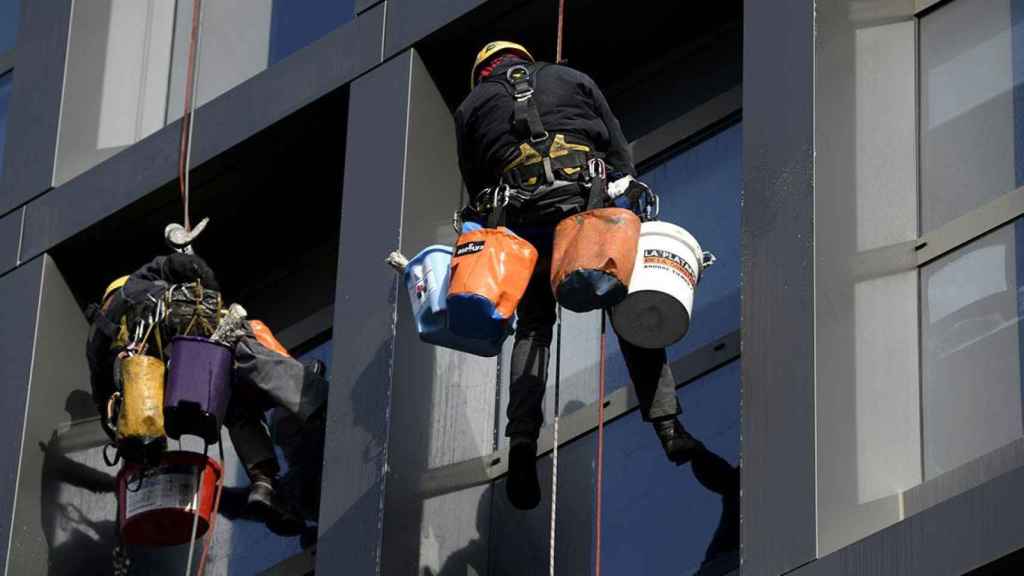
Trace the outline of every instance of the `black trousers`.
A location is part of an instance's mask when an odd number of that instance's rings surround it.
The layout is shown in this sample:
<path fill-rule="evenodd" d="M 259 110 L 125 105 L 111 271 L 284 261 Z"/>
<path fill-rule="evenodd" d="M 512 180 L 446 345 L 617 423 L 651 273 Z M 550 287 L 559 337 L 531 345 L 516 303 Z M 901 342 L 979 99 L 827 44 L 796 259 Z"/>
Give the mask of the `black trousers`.
<path fill-rule="evenodd" d="M 327 381 L 296 360 L 265 348 L 252 336 L 241 337 L 235 348 L 235 365 L 231 399 L 228 406 L 225 422 L 238 455 L 251 478 L 254 471 L 275 476 L 280 470 L 264 414 L 273 407 L 281 407 L 304 424 L 327 400 Z"/>
<path fill-rule="evenodd" d="M 543 401 L 547 378 L 547 370 L 554 325 L 556 321 L 556 301 L 550 287 L 550 269 L 555 222 L 548 225 L 514 226 L 515 230 L 537 248 L 539 256 L 537 265 L 517 310 L 518 322 L 510 369 L 510 396 L 507 411 L 508 420 L 506 436 L 527 436 L 536 439 L 543 424 Z M 619 337 L 620 347 L 638 398 L 643 419 L 647 421 L 677 416 L 681 411 L 675 392 L 675 382 L 668 364 L 665 350 L 639 348 Z"/>

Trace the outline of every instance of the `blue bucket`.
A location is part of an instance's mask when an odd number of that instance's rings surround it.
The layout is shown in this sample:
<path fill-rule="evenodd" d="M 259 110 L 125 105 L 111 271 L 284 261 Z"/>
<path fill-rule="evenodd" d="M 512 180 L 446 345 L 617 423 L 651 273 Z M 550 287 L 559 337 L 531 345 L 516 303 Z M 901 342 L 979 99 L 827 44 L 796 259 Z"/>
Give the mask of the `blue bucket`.
<path fill-rule="evenodd" d="M 416 321 L 418 335 L 423 342 L 472 354 L 487 357 L 492 357 L 500 354 L 507 331 L 487 339 L 475 339 L 456 335 L 449 330 L 446 303 L 450 274 L 450 265 L 452 257 L 452 248 L 444 245 L 433 245 L 424 249 L 409 261 L 404 273 L 404 279 L 409 295 L 413 315 Z"/>

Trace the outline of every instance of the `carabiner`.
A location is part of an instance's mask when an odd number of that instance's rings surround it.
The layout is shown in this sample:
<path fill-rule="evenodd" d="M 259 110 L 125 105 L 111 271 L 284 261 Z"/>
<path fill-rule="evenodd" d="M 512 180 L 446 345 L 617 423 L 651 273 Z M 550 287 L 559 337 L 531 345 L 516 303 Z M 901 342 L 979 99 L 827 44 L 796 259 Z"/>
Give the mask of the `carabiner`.
<path fill-rule="evenodd" d="M 494 189 L 494 196 L 492 202 L 492 209 L 500 207 L 503 208 L 507 206 L 510 200 L 509 195 L 509 186 L 506 184 L 501 184 Z"/>

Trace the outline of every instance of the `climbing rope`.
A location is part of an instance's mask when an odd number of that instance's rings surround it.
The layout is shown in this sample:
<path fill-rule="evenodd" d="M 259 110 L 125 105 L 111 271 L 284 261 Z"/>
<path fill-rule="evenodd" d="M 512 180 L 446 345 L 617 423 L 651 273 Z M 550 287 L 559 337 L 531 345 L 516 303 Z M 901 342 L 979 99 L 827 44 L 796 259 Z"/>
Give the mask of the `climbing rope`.
<path fill-rule="evenodd" d="M 183 207 L 184 217 L 183 221 L 186 232 L 191 232 L 189 209 L 189 182 L 191 159 L 191 143 L 194 125 L 194 114 L 198 64 L 197 56 L 201 39 L 201 22 L 202 0 L 193 0 L 192 19 L 192 24 L 187 63 L 186 87 L 182 120 L 179 156 L 179 188 Z"/>
<path fill-rule="evenodd" d="M 598 431 L 596 473 L 595 504 L 595 576 L 600 576 L 601 572 L 602 513 L 603 467 L 604 430 L 605 410 L 605 370 L 606 348 L 606 311 L 602 308 L 601 319 L 599 377 Z"/>
<path fill-rule="evenodd" d="M 561 64 L 564 62 L 563 57 L 563 42 L 564 20 L 564 14 L 565 0 L 559 0 L 558 21 L 556 44 L 556 63 Z"/>
<path fill-rule="evenodd" d="M 559 423 L 560 407 L 560 370 L 562 335 L 562 307 L 557 306 L 557 331 L 555 377 L 553 446 L 551 504 L 550 519 L 549 560 L 549 576 L 555 576 L 556 523 L 558 472 Z"/>
<path fill-rule="evenodd" d="M 200 514 L 199 508 L 202 489 L 202 477 L 206 467 L 205 459 L 202 465 L 197 466 L 196 475 L 195 491 L 192 498 L 193 518 L 188 555 L 185 572 L 185 576 L 190 576 L 192 572 L 192 566 L 198 529 L 198 525 Z M 204 448 L 203 455 L 206 456 L 208 446 L 204 443 Z"/>
<path fill-rule="evenodd" d="M 215 532 L 221 499 L 224 486 L 224 471 L 222 467 L 221 473 L 218 479 L 217 490 L 211 514 L 211 521 L 207 537 L 204 543 L 203 551 L 201 557 L 196 574 L 200 576 L 204 574 L 209 551 L 213 540 L 215 536 Z M 225 466 L 225 462 L 222 433 L 218 441 L 220 459 L 222 466 Z"/>

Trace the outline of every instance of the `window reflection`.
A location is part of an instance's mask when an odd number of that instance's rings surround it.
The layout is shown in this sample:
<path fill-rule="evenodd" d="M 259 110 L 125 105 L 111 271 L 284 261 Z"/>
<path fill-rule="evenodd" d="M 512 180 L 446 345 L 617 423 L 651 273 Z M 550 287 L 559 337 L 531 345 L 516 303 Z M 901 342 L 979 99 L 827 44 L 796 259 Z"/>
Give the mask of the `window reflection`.
<path fill-rule="evenodd" d="M 719 574 L 737 567 L 739 538 L 740 362 L 735 361 L 683 387 L 678 393 L 687 427 L 708 449 L 689 464 L 678 467 L 668 461 L 650 426 L 633 413 L 609 425 L 605 437 L 604 494 L 602 558 L 603 568 L 610 574 Z"/>
<path fill-rule="evenodd" d="M 162 0 L 88 0 L 89 10 L 74 10 L 70 29 L 55 185 L 63 183 L 183 116 L 193 2 L 166 2 Z M 209 0 L 202 5 L 202 27 L 197 66 L 196 106 L 201 106 L 352 19 L 354 12 L 353 0 L 315 0 L 298 2 L 285 0 Z"/>
<path fill-rule="evenodd" d="M 921 268 L 923 375 L 922 385 L 925 477 L 931 478 L 953 469 L 1019 438 L 1024 434 L 1022 418 L 1022 380 L 1021 289 L 1024 284 L 1024 222 L 1019 220 Z"/>
<path fill-rule="evenodd" d="M 1021 104 L 1021 83 L 1024 77 L 1024 4 L 1021 0 L 965 0 L 950 3 L 922 18 L 920 31 L 921 86 L 921 229 L 927 232 L 1024 184 L 1024 125 Z"/>
<path fill-rule="evenodd" d="M 669 348 L 668 357 L 671 362 L 738 329 L 740 325 L 740 203 L 742 184 L 742 125 L 736 124 L 639 175 L 660 196 L 661 206 L 660 219 L 684 227 L 697 239 L 703 249 L 714 253 L 719 260 L 701 280 L 695 298 L 692 325 L 683 340 Z M 616 337 L 608 337 L 608 391 L 627 385 L 629 378 Z"/>

